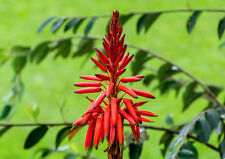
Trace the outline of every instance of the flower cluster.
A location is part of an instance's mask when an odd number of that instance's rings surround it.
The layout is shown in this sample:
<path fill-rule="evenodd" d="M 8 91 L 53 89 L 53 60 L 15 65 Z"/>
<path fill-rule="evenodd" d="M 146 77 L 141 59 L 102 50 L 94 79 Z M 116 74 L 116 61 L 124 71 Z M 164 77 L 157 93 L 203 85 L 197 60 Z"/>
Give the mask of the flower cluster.
<path fill-rule="evenodd" d="M 91 59 L 98 67 L 104 74 L 95 74 L 95 76 L 80 76 L 80 78 L 87 80 L 96 81 L 94 82 L 80 82 L 75 84 L 75 86 L 80 87 L 87 87 L 76 90 L 75 93 L 83 94 L 84 93 L 93 93 L 102 92 L 96 99 L 91 99 L 87 97 L 87 99 L 91 101 L 91 104 L 88 109 L 80 119 L 76 121 L 73 125 L 77 126 L 81 125 L 85 125 L 89 123 L 85 141 L 85 149 L 89 149 L 92 144 L 96 148 L 98 147 L 99 141 L 103 141 L 105 137 L 111 146 L 117 140 L 120 146 L 124 144 L 123 128 L 124 118 L 129 122 L 132 131 L 137 140 L 140 136 L 139 125 L 143 122 L 151 122 L 151 120 L 145 118 L 142 116 L 157 117 L 153 112 L 139 110 L 137 109 L 148 101 L 145 101 L 134 103 L 132 99 L 128 98 L 124 98 L 125 95 L 128 95 L 134 98 L 138 98 L 140 96 L 153 99 L 155 98 L 152 94 L 136 89 L 131 89 L 123 85 L 123 84 L 131 82 L 136 82 L 141 80 L 144 76 L 141 75 L 123 78 L 119 78 L 126 70 L 125 68 L 132 59 L 134 55 L 130 55 L 129 53 L 125 53 L 128 46 L 124 44 L 125 35 L 121 36 L 123 27 L 119 23 L 119 12 L 115 9 L 110 25 L 110 29 L 107 34 L 103 40 L 104 53 L 96 48 L 98 60 L 91 58 Z"/>

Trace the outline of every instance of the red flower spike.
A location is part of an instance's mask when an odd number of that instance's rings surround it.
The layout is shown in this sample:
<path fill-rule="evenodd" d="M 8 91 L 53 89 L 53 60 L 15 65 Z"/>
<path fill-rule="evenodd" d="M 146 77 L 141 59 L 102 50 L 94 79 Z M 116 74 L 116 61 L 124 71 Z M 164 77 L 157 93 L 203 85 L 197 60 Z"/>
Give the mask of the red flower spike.
<path fill-rule="evenodd" d="M 101 75 L 98 71 L 94 76 L 80 76 L 81 79 L 96 81 L 94 82 L 80 82 L 75 84 L 75 86 L 82 87 L 88 87 L 86 88 L 76 90 L 75 93 L 92 93 L 101 92 L 96 99 L 93 99 L 86 97 L 91 103 L 88 109 L 81 118 L 72 125 L 82 127 L 89 123 L 89 125 L 85 141 L 85 149 L 89 149 L 92 143 L 94 147 L 98 148 L 99 141 L 103 141 L 104 137 L 106 137 L 109 144 L 107 150 L 109 158 L 114 158 L 123 154 L 123 143 L 124 145 L 123 126 L 124 120 L 127 120 L 135 137 L 139 140 L 140 136 L 139 124 L 143 122 L 148 122 L 152 121 L 141 116 L 156 117 L 155 113 L 137 109 L 147 102 L 145 101 L 135 103 L 132 99 L 141 96 L 148 98 L 156 98 L 151 94 L 140 90 L 127 88 L 124 84 L 130 82 L 139 82 L 144 76 L 140 75 L 121 78 L 121 76 L 126 71 L 126 67 L 132 59 L 134 55 L 130 55 L 126 51 L 128 46 L 124 44 L 125 35 L 122 35 L 123 28 L 119 24 L 119 12 L 115 10 L 111 21 L 110 28 L 107 32 L 107 34 L 103 40 L 104 51 L 96 50 L 98 59 L 90 58 L 103 72 Z M 128 95 L 134 98 L 124 98 L 124 95 Z"/>
<path fill-rule="evenodd" d="M 84 88 L 76 90 L 75 93 L 83 94 L 84 93 L 96 93 L 101 91 L 101 88 L 97 87 L 92 87 L 88 88 Z"/>
<path fill-rule="evenodd" d="M 101 83 L 99 82 L 80 82 L 75 84 L 74 85 L 74 86 L 81 87 L 101 87 Z"/>
<path fill-rule="evenodd" d="M 107 71 L 107 70 L 100 62 L 93 58 L 90 59 L 102 70 L 102 71 L 106 73 Z"/>

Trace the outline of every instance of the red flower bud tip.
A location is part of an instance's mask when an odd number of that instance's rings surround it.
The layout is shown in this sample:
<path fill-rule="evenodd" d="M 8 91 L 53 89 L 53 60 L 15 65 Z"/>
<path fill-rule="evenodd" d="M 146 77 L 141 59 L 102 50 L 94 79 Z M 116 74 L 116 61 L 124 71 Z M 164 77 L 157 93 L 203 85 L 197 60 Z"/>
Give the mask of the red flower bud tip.
<path fill-rule="evenodd" d="M 107 56 L 99 50 L 97 49 L 95 50 L 99 53 L 97 55 L 101 62 L 105 65 L 109 63 L 109 60 Z"/>
<path fill-rule="evenodd" d="M 138 117 L 139 120 L 145 122 L 153 122 L 150 120 L 142 117 Z"/>
<path fill-rule="evenodd" d="M 92 110 L 93 109 L 100 105 L 103 101 L 106 96 L 106 92 L 105 91 L 101 93 L 95 101 L 94 100 L 91 106 Z"/>
<path fill-rule="evenodd" d="M 151 112 L 147 111 L 137 110 L 139 111 L 135 111 L 140 115 L 154 117 L 155 117 L 159 116 Z"/>
<path fill-rule="evenodd" d="M 80 125 L 82 124 L 82 120 L 84 119 L 81 118 L 79 119 L 75 122 L 74 121 L 73 126 Z"/>
<path fill-rule="evenodd" d="M 81 87 L 101 87 L 101 83 L 99 82 L 80 82 L 73 85 L 76 85 L 74 86 Z"/>
<path fill-rule="evenodd" d="M 86 125 L 91 118 L 92 117 L 92 113 L 89 113 L 85 115 L 82 119 L 83 119 L 82 122 L 83 125 Z"/>
<path fill-rule="evenodd" d="M 102 79 L 98 78 L 95 76 L 80 76 L 80 78 L 88 80 L 100 81 L 104 81 Z"/>
<path fill-rule="evenodd" d="M 95 76 L 103 80 L 109 80 L 109 76 L 104 75 L 100 74 L 95 74 Z"/>
<path fill-rule="evenodd" d="M 143 105 L 147 103 L 147 101 L 143 101 L 135 103 L 135 107 L 138 107 Z"/>
<path fill-rule="evenodd" d="M 120 90 L 135 98 L 137 98 L 137 96 L 135 92 L 131 89 L 127 88 L 128 87 L 122 86 L 120 84 L 119 88 Z"/>
<path fill-rule="evenodd" d="M 128 121 L 131 125 L 135 125 L 136 124 L 133 118 L 128 114 L 124 111 L 122 110 L 120 110 L 121 115 L 128 120 Z"/>
<path fill-rule="evenodd" d="M 91 87 L 87 88 L 84 88 L 76 90 L 75 93 L 83 94 L 84 93 L 96 93 L 101 91 L 101 88 L 97 87 Z"/>
<path fill-rule="evenodd" d="M 91 59 L 102 71 L 106 73 L 107 71 L 107 70 L 100 62 L 95 59 L 91 57 Z"/>
<path fill-rule="evenodd" d="M 118 70 L 120 71 L 116 72 L 115 76 L 118 77 L 123 74 L 126 70 L 127 69 L 121 69 L 123 70 Z"/>
<path fill-rule="evenodd" d="M 155 99 L 155 98 L 152 94 L 139 90 L 135 89 L 131 89 L 139 96 L 143 96 L 143 97 Z"/>
<path fill-rule="evenodd" d="M 137 124 L 138 122 L 138 118 L 136 113 L 134 109 L 132 104 L 129 99 L 125 98 L 123 99 L 125 100 L 123 100 L 127 108 L 129 113 L 132 117 Z"/>

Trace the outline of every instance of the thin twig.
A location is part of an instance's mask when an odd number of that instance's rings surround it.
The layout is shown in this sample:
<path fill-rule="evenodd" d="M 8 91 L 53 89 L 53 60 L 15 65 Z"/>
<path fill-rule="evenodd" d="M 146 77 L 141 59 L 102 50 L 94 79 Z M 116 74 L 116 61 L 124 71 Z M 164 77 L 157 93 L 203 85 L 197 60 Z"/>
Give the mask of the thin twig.
<path fill-rule="evenodd" d="M 67 126 L 72 125 L 72 122 L 53 123 L 44 122 L 42 123 L 38 122 L 40 123 L 0 123 L 0 126 L 11 127 L 22 127 L 39 126 L 48 126 L 52 127 L 57 126 Z M 147 129 L 157 130 L 160 131 L 164 131 L 169 133 L 178 134 L 180 133 L 180 130 L 173 129 L 162 127 L 155 126 L 141 125 L 141 127 L 143 127 Z M 196 141 L 201 143 L 198 139 L 198 138 L 190 134 L 187 134 L 187 137 L 195 140 Z M 208 147 L 216 151 L 218 151 L 218 148 L 213 145 L 209 144 L 204 144 Z M 131 126 L 128 124 L 124 124 L 124 126 Z"/>
<path fill-rule="evenodd" d="M 135 15 L 152 14 L 159 14 L 176 13 L 193 12 L 199 11 L 202 12 L 219 13 L 224 13 L 225 11 L 225 9 L 175 9 L 173 10 L 165 10 L 157 11 L 141 12 L 133 12 L 121 14 L 121 16 L 131 16 Z M 76 16 L 77 19 L 78 18 L 106 18 L 111 17 L 111 14 L 104 14 L 106 15 L 90 16 Z M 68 19 L 75 18 L 74 16 L 73 16 L 69 17 L 63 17 Z"/>

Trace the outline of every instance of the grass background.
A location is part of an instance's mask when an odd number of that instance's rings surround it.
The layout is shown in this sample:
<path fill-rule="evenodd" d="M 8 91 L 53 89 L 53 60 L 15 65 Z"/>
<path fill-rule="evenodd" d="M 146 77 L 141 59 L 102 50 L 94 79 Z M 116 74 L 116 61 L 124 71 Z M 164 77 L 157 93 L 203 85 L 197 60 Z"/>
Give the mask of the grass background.
<path fill-rule="evenodd" d="M 203 13 L 200 17 L 191 35 L 188 35 L 186 29 L 186 22 L 191 13 L 173 13 L 162 15 L 146 34 L 136 35 L 136 23 L 139 16 L 133 17 L 124 27 L 124 31 L 126 35 L 126 42 L 151 49 L 182 67 L 205 83 L 209 84 L 213 83 L 221 86 L 225 86 L 224 76 L 225 58 L 225 49 L 217 49 L 221 42 L 218 40 L 217 31 L 217 27 L 219 20 L 225 15 L 222 13 Z M 153 11 L 169 9 L 176 9 L 187 8 L 185 0 L 154 0 L 150 1 L 146 0 L 132 1 L 126 0 L 102 1 L 104 0 L 82 1 L 78 1 L 72 0 L 68 1 L 40 0 L 42 1 L 28 0 L 0 0 L 0 17 L 1 21 L 0 30 L 0 47 L 8 52 L 12 46 L 19 44 L 27 46 L 34 45 L 44 40 L 49 40 L 72 35 L 72 31 L 64 34 L 61 30 L 55 34 L 50 33 L 47 27 L 42 34 L 36 34 L 37 27 L 46 18 L 50 16 L 83 16 L 109 14 L 116 8 L 122 13 L 126 13 L 134 11 Z M 97 70 L 93 69 L 94 66 L 89 59 L 82 67 L 81 65 L 85 59 L 84 57 L 66 60 L 59 58 L 53 61 L 51 55 L 43 62 L 39 65 L 28 64 L 22 73 L 22 77 L 25 84 L 25 93 L 22 101 L 17 105 L 13 116 L 9 122 L 33 122 L 32 118 L 26 114 L 25 107 L 30 107 L 36 104 L 40 107 L 41 112 L 38 118 L 39 122 L 62 122 L 57 103 L 66 100 L 65 117 L 67 121 L 74 121 L 79 118 L 87 107 L 89 103 L 82 96 L 73 94 L 74 88 L 73 83 L 80 81 L 79 75 L 88 74 L 94 74 Z M 182 112 L 182 103 L 181 96 L 175 97 L 173 92 L 160 97 L 159 91 L 153 89 L 154 85 L 147 88 L 141 84 L 136 84 L 131 86 L 151 92 L 156 95 L 157 99 L 150 102 L 149 106 L 143 107 L 160 115 L 153 124 L 157 126 L 166 126 L 165 121 L 165 117 L 171 112 L 174 116 L 174 120 L 177 124 L 189 121 L 193 117 L 204 108 L 206 102 L 200 99 L 191 106 L 186 112 Z M 23 158 L 32 158 L 32 154 L 39 148 L 48 147 L 54 148 L 55 136 L 58 131 L 61 127 L 50 128 L 45 137 L 35 146 L 27 151 L 23 149 L 24 142 L 28 133 L 34 128 L 30 127 L 20 128 L 12 128 L 12 129 L 0 138 L 0 158 L 4 159 Z M 141 158 L 162 158 L 158 144 L 162 132 L 147 130 L 151 138 L 144 145 Z M 13 72 L 9 63 L 0 67 L 0 97 L 3 97 L 11 88 L 10 81 L 13 76 Z M 198 1 L 190 0 L 191 7 L 194 9 L 205 8 L 217 9 L 225 7 L 225 0 L 212 0 Z M 84 127 L 73 139 L 69 144 L 73 146 L 73 151 L 80 153 L 86 153 L 83 149 L 86 130 Z M 220 158 L 217 153 L 200 144 L 195 144 L 198 148 L 200 159 L 211 158 Z M 106 19 L 98 19 L 90 34 L 104 36 L 105 30 Z M 104 143 L 97 151 L 93 151 L 92 155 L 98 158 L 105 158 L 105 154 L 103 151 L 106 145 Z M 48 158 L 63 158 L 63 153 L 57 153 L 49 156 Z M 153 67 L 160 63 L 156 61 L 148 64 Z M 211 137 L 210 142 L 215 144 L 215 134 Z M 84 23 L 78 32 L 83 34 Z M 128 158 L 128 150 L 124 150 L 125 158 Z M 0 100 L 0 109 L 4 106 L 4 102 Z M 224 92 L 219 98 L 223 101 Z M 128 76 L 132 73 L 128 71 L 126 74 Z M 61 145 L 65 145 L 69 142 L 65 142 Z"/>

